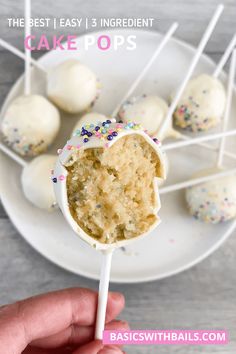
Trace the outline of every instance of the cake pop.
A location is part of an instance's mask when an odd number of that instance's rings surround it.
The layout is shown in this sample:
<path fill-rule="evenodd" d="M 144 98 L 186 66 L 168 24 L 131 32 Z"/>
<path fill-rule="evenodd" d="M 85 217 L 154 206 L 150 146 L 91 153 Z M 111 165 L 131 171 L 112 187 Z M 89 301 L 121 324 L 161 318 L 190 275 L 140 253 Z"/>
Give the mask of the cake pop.
<path fill-rule="evenodd" d="M 22 156 L 34 156 L 45 151 L 54 140 L 58 132 L 60 125 L 60 118 L 59 111 L 44 97 L 39 95 L 31 94 L 31 69 L 30 65 L 31 53 L 30 49 L 25 49 L 26 60 L 25 61 L 24 94 L 25 95 L 15 98 L 8 107 L 3 117 L 1 124 L 1 130 L 6 143 Z M 25 36 L 30 36 L 30 11 L 31 5 L 30 0 L 25 0 Z"/>
<path fill-rule="evenodd" d="M 89 68 L 76 59 L 69 59 L 51 68 L 48 73 L 47 90 L 47 94 L 50 100 L 63 110 L 72 114 L 84 111 L 93 105 L 98 95 L 99 84 L 95 75 Z"/>
<path fill-rule="evenodd" d="M 34 94 L 17 97 L 8 107 L 1 123 L 1 129 L 4 141 L 18 153 L 23 156 L 35 156 L 47 150 L 47 149 L 55 139 L 60 127 L 60 116 L 58 110 L 47 99 L 42 96 Z"/>
<path fill-rule="evenodd" d="M 210 75 L 202 74 L 189 81 L 182 95 L 174 114 L 174 121 L 175 125 L 184 129 L 187 129 L 193 132 L 206 131 L 219 124 L 223 115 L 225 106 L 226 96 L 223 84 L 216 78 Z"/>
<path fill-rule="evenodd" d="M 56 202 L 53 187 L 51 181 L 51 172 L 55 164 L 57 157 L 54 155 L 44 154 L 35 158 L 29 163 L 24 167 L 21 176 L 21 182 L 24 194 L 27 200 L 28 200 L 36 207 L 50 211 L 54 210 L 56 206 Z M 38 180 L 41 183 L 34 183 Z"/>
<path fill-rule="evenodd" d="M 150 134 L 158 136 L 158 131 L 161 124 L 165 118 L 167 113 L 168 109 L 167 103 L 161 98 L 157 96 L 152 95 L 148 96 L 144 95 L 139 97 L 131 99 L 124 103 L 121 108 L 119 112 L 119 117 L 123 122 L 130 121 L 134 121 L 141 125 L 148 130 Z M 166 130 L 164 138 L 168 136 L 176 136 L 177 132 L 173 130 L 171 122 Z"/>

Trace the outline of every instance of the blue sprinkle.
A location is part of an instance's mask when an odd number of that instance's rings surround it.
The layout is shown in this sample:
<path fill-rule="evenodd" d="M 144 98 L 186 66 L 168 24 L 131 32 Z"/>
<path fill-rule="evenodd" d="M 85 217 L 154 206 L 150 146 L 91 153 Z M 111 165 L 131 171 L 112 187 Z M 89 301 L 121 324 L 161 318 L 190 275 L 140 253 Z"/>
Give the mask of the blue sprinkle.
<path fill-rule="evenodd" d="M 93 135 L 92 132 L 88 132 L 87 135 L 89 137 L 91 137 Z"/>
<path fill-rule="evenodd" d="M 53 183 L 57 183 L 57 178 L 55 177 L 53 178 L 52 179 Z"/>
<path fill-rule="evenodd" d="M 84 140 L 84 143 L 86 143 L 90 140 L 88 138 L 84 138 L 83 142 Z"/>
<path fill-rule="evenodd" d="M 112 133 L 112 134 L 114 137 L 118 135 L 119 134 L 115 131 L 113 132 Z"/>
<path fill-rule="evenodd" d="M 95 128 L 95 131 L 99 131 L 100 129 L 99 125 L 98 127 L 97 125 Z"/>
<path fill-rule="evenodd" d="M 107 137 L 108 138 L 106 139 L 111 141 L 113 138 L 113 136 L 112 135 L 108 135 Z"/>

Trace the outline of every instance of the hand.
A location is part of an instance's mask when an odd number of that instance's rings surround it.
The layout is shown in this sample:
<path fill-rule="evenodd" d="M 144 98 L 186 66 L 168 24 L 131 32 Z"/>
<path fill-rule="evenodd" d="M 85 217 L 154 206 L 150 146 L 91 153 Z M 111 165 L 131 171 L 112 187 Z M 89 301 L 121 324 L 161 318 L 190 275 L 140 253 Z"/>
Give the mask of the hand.
<path fill-rule="evenodd" d="M 102 342 L 98 340 L 94 340 L 94 328 L 96 316 L 97 298 L 97 293 L 87 289 L 75 288 L 50 293 L 23 300 L 11 305 L 4 306 L 0 308 L 0 353 L 9 354 L 98 354 L 119 354 L 123 353 L 121 349 L 115 346 L 103 346 Z M 106 329 L 128 329 L 128 323 L 114 320 L 124 307 L 124 298 L 122 294 L 116 293 L 109 293 L 108 300 L 106 318 Z"/>

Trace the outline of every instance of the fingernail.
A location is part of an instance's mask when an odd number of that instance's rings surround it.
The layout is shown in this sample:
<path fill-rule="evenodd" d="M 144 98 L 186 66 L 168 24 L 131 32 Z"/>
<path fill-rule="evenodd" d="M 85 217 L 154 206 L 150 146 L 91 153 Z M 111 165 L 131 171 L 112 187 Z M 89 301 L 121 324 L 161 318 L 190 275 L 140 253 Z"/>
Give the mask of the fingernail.
<path fill-rule="evenodd" d="M 124 301 L 124 297 L 123 294 L 116 292 L 110 292 L 110 296 L 113 301 L 119 302 Z"/>
<path fill-rule="evenodd" d="M 117 354 L 122 352 L 116 347 L 117 348 L 113 347 L 115 348 L 109 347 L 105 347 L 97 354 Z"/>

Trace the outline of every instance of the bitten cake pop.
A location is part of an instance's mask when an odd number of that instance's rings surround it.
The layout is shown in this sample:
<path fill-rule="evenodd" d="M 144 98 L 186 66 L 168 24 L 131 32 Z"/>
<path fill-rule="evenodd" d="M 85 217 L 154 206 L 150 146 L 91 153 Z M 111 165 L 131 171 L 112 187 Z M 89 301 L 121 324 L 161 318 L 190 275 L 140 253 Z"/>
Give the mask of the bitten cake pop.
<path fill-rule="evenodd" d="M 156 177 L 164 178 L 165 174 L 164 160 L 160 148 L 160 142 L 156 139 L 152 139 L 144 132 L 140 126 L 134 123 L 123 124 L 119 123 L 112 123 L 109 119 L 99 124 L 94 124 L 93 128 L 82 128 L 81 132 L 70 140 L 60 153 L 56 166 L 53 178 L 56 196 L 59 205 L 73 229 L 85 240 L 99 249 L 105 249 L 110 245 L 114 247 L 120 246 L 134 238 L 145 234 L 159 223 L 159 219 L 157 215 L 160 205 L 158 194 Z"/>
<path fill-rule="evenodd" d="M 174 122 L 176 126 L 195 132 L 206 131 L 220 123 L 222 116 L 224 112 L 226 97 L 224 86 L 222 84 L 217 78 L 206 74 L 202 74 L 189 81 L 182 95 L 174 114 Z"/>
<path fill-rule="evenodd" d="M 200 220 L 204 222 L 216 224 L 217 223 L 227 221 L 236 217 L 236 176 L 228 176 L 216 179 L 215 179 L 210 182 L 202 183 L 196 186 L 191 187 L 186 190 L 186 200 L 189 211 L 191 215 Z M 201 177 L 218 171 L 217 169 L 213 169 L 200 172 L 194 175 L 194 177 Z"/>
<path fill-rule="evenodd" d="M 47 149 L 54 140 L 60 128 L 60 116 L 58 110 L 45 97 L 38 95 L 26 95 L 17 97 L 8 107 L 1 123 L 1 129 L 5 142 L 22 156 L 35 156 L 47 150 Z"/>
<path fill-rule="evenodd" d="M 79 117 L 78 121 L 74 127 L 72 133 L 72 135 L 77 132 L 77 131 L 82 129 L 82 127 L 88 125 L 88 129 L 91 124 L 92 124 L 93 127 L 95 121 L 96 122 L 100 121 L 101 122 L 106 120 L 107 119 L 108 119 L 105 115 L 94 112 L 93 112 L 83 115 L 80 119 Z"/>
<path fill-rule="evenodd" d="M 44 154 L 35 158 L 23 168 L 21 179 L 22 186 L 25 197 L 36 207 L 50 211 L 54 210 L 56 206 L 55 196 L 51 180 L 51 172 L 54 167 L 56 160 L 57 156 L 53 155 Z M 40 181 L 40 183 L 36 183 L 36 181 Z"/>
<path fill-rule="evenodd" d="M 86 66 L 82 64 L 79 60 L 73 59 L 69 59 L 52 68 L 48 73 L 47 94 L 50 100 L 63 110 L 72 114 L 81 112 L 87 109 L 93 105 L 99 93 L 99 85 L 95 74 Z"/>

